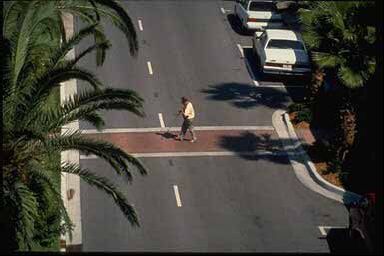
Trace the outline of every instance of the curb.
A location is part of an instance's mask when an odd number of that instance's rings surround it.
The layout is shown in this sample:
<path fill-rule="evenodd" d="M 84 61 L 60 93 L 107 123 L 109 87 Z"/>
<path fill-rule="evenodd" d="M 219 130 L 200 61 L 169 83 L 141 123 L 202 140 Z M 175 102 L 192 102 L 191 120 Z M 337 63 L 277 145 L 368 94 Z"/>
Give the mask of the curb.
<path fill-rule="evenodd" d="M 318 174 L 315 166 L 303 148 L 295 132 L 292 124 L 286 111 L 281 109 L 274 112 L 272 118 L 273 125 L 281 140 L 284 148 L 288 153 L 288 158 L 291 163 L 297 177 L 306 187 L 326 197 L 337 201 L 344 204 L 348 204 L 360 199 L 362 196 L 353 192 L 347 191 L 332 184 L 327 181 Z"/>
<path fill-rule="evenodd" d="M 81 214 L 80 191 L 80 179 L 77 175 L 66 173 L 62 173 L 61 184 L 61 195 L 69 216 L 72 222 L 75 226 L 71 237 L 67 234 L 61 234 L 61 252 L 66 252 L 70 248 L 82 244 L 82 225 Z M 60 89 L 60 102 L 61 104 L 69 97 L 77 92 L 77 83 L 75 79 L 61 83 Z M 72 14 L 66 13 L 62 16 L 67 39 L 71 38 L 74 33 L 74 20 Z M 77 164 L 80 162 L 80 155 L 78 150 L 70 150 L 68 151 L 61 152 L 61 161 Z M 79 130 L 79 123 L 77 120 L 64 126 L 63 125 L 61 130 L 62 134 L 69 130 L 73 131 L 75 130 Z M 71 49 L 65 58 L 70 59 L 75 59 L 75 49 Z"/>

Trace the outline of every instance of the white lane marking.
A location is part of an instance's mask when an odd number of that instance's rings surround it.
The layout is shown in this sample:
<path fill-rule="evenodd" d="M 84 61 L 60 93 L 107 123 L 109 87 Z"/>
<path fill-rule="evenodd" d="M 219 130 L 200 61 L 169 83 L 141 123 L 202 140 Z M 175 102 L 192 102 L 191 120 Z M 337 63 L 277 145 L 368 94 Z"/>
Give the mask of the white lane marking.
<path fill-rule="evenodd" d="M 161 132 L 165 130 L 162 128 L 156 127 L 152 127 L 154 128 L 116 128 L 106 129 L 99 131 L 95 129 L 82 130 L 80 131 L 84 134 L 91 134 L 112 133 L 143 132 Z M 194 130 L 205 131 L 216 130 L 220 131 L 221 130 L 268 130 L 273 131 L 275 127 L 271 126 L 196 126 L 195 125 Z M 178 131 L 182 128 L 180 127 L 169 127 L 169 131 Z"/>
<path fill-rule="evenodd" d="M 240 52 L 241 56 L 241 58 L 244 58 L 244 54 L 242 46 L 239 44 L 237 44 L 237 46 Z"/>
<path fill-rule="evenodd" d="M 150 61 L 147 62 L 147 63 L 149 74 L 152 75 L 153 73 L 152 66 Z"/>
<path fill-rule="evenodd" d="M 245 49 L 249 49 L 254 47 L 252 46 L 242 46 L 243 50 L 245 47 Z"/>
<path fill-rule="evenodd" d="M 160 157 L 186 157 L 209 156 L 285 156 L 290 153 L 289 152 L 279 151 L 275 152 L 267 151 L 263 151 L 259 150 L 261 151 L 238 152 L 229 151 L 205 152 L 173 152 L 151 153 L 139 153 L 129 154 L 135 157 L 139 158 Z M 86 160 L 87 159 L 96 159 L 99 157 L 95 155 L 80 155 L 80 159 Z"/>
<path fill-rule="evenodd" d="M 161 128 L 165 128 L 165 123 L 164 122 L 162 113 L 158 113 L 160 124 Z"/>
<path fill-rule="evenodd" d="M 345 226 L 318 226 L 319 229 L 322 236 L 327 236 L 328 232 L 327 233 L 326 228 L 327 230 L 332 229 L 346 229 L 349 227 Z"/>
<path fill-rule="evenodd" d="M 143 30 L 142 20 L 140 19 L 138 19 L 138 23 L 140 31 L 144 31 Z"/>
<path fill-rule="evenodd" d="M 251 76 L 251 78 L 253 82 L 256 86 L 259 86 L 259 84 L 257 80 L 256 80 L 252 70 L 247 59 L 248 58 L 243 58 L 245 59 L 246 67 Z"/>
<path fill-rule="evenodd" d="M 223 14 L 225 14 L 225 10 L 222 6 L 220 9 Z"/>
<path fill-rule="evenodd" d="M 178 187 L 177 185 L 173 185 L 174 193 L 175 193 L 176 201 L 178 207 L 182 207 L 181 199 L 180 196 L 179 192 Z"/>

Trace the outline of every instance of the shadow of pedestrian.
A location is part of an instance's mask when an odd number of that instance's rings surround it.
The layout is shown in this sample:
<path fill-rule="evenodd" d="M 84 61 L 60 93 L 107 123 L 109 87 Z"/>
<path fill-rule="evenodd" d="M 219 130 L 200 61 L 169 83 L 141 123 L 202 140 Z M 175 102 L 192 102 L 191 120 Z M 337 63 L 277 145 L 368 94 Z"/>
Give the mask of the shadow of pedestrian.
<path fill-rule="evenodd" d="M 159 132 L 155 134 L 158 135 L 159 135 L 166 139 L 176 139 L 177 135 L 178 134 L 174 134 L 168 131 L 163 133 Z"/>

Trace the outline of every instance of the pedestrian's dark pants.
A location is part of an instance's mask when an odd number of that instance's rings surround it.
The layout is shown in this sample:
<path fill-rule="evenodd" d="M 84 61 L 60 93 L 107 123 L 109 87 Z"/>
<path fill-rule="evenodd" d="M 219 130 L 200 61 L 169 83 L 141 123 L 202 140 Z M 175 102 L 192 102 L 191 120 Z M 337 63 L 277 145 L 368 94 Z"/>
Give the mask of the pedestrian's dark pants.
<path fill-rule="evenodd" d="M 183 139 L 188 129 L 192 137 L 192 140 L 196 140 L 196 137 L 194 132 L 193 123 L 193 119 L 191 119 L 185 118 L 182 125 L 180 135 L 180 140 L 184 140 Z"/>

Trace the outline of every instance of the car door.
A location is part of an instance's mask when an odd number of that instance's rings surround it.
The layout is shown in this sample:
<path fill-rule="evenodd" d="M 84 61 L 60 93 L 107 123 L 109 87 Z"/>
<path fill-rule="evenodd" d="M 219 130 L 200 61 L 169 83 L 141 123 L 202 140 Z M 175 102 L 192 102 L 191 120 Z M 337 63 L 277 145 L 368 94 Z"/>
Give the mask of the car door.
<path fill-rule="evenodd" d="M 235 6 L 235 12 L 242 23 L 244 25 L 247 21 L 247 10 L 249 2 L 249 0 L 238 0 Z"/>
<path fill-rule="evenodd" d="M 265 60 L 265 50 L 266 44 L 268 40 L 266 32 L 263 32 L 258 39 L 255 40 L 255 46 L 257 54 L 260 58 L 261 63 L 263 63 Z"/>

